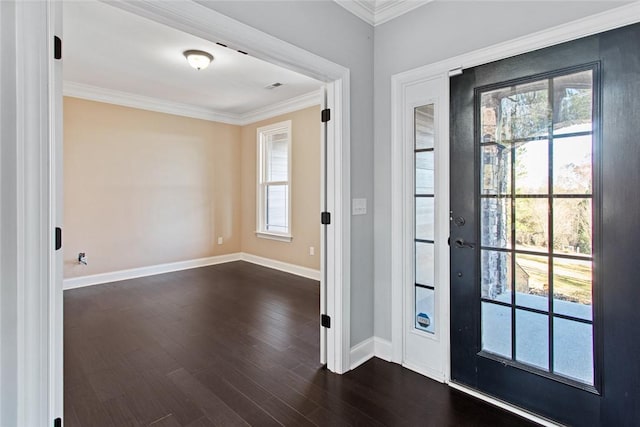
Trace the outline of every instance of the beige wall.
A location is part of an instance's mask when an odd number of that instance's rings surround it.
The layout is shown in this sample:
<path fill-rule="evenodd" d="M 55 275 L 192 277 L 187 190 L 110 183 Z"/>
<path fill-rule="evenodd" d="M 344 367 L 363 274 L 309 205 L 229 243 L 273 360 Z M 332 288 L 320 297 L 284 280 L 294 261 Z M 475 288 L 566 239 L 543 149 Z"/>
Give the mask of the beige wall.
<path fill-rule="evenodd" d="M 65 277 L 70 278 L 238 252 L 243 252 L 319 270 L 320 236 L 319 216 L 320 206 L 320 107 L 314 107 L 242 127 L 66 97 L 64 101 L 64 241 Z M 292 243 L 256 238 L 256 128 L 282 120 L 292 120 Z M 77 264 L 78 252 L 87 252 L 88 266 Z M 309 256 L 309 246 L 315 247 L 315 256 Z M 223 245 L 217 245 L 217 237 L 223 237 Z"/>
<path fill-rule="evenodd" d="M 64 194 L 65 224 L 64 243 L 65 277 L 74 277 L 199 258 L 240 251 L 240 160 L 240 127 L 66 97 L 64 101 Z M 87 252 L 88 266 L 77 265 L 78 252 Z M 223 245 L 217 245 L 217 236 L 225 238 Z"/>
<path fill-rule="evenodd" d="M 241 136 L 242 140 L 242 247 L 243 252 L 315 269 L 320 269 L 320 148 L 320 106 L 308 108 L 292 113 L 279 116 L 243 127 Z M 292 120 L 292 166 L 291 189 L 292 204 L 291 233 L 293 237 L 292 242 L 282 242 L 256 237 L 256 199 L 257 128 L 286 120 Z M 315 247 L 315 255 L 309 256 L 309 246 Z"/>

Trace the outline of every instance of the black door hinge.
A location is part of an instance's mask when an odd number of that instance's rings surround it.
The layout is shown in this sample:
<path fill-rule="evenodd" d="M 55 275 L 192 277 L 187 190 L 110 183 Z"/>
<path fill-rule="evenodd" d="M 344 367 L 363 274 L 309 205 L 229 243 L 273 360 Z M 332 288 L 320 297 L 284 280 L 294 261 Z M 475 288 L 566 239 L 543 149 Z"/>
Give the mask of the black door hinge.
<path fill-rule="evenodd" d="M 322 212 L 321 215 L 321 224 L 324 225 L 329 225 L 331 222 L 331 216 L 329 212 Z"/>
<path fill-rule="evenodd" d="M 58 36 L 54 36 L 54 59 L 59 60 L 62 58 L 62 41 Z"/>
<path fill-rule="evenodd" d="M 62 231 L 60 227 L 56 227 L 55 230 L 55 250 L 57 250 L 61 249 L 62 245 Z"/>
<path fill-rule="evenodd" d="M 322 314 L 321 317 L 321 326 L 326 328 L 330 328 L 331 326 L 331 320 L 330 316 L 326 315 L 327 314 Z"/>
<path fill-rule="evenodd" d="M 324 123 L 330 121 L 331 116 L 330 112 L 332 111 L 329 109 L 325 109 L 321 111 L 321 122 Z"/>
<path fill-rule="evenodd" d="M 54 427 L 62 427 L 62 419 L 59 417 L 54 420 Z"/>

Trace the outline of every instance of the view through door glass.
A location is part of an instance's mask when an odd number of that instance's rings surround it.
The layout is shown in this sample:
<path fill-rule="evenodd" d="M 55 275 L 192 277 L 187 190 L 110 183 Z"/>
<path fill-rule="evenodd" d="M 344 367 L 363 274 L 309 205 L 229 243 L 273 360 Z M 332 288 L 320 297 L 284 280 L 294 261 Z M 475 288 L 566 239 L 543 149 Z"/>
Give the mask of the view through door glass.
<path fill-rule="evenodd" d="M 590 385 L 594 385 L 592 277 L 593 212 L 592 208 L 593 182 L 593 70 L 590 69 L 479 92 L 477 113 L 480 118 L 480 184 L 479 189 L 480 205 L 482 329 L 482 351 L 500 358 Z"/>

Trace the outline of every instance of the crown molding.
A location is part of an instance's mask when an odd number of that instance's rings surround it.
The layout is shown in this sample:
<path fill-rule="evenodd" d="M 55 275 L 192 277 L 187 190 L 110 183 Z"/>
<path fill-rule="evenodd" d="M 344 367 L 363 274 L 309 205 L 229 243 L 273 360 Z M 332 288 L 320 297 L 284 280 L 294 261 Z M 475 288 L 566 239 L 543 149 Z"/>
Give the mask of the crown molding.
<path fill-rule="evenodd" d="M 232 124 L 240 124 L 241 118 L 239 115 L 224 113 L 220 113 L 209 109 L 182 104 L 145 96 L 138 95 L 110 89 L 68 81 L 63 81 L 63 95 L 73 97 L 106 103 L 141 109 L 206 120 Z"/>
<path fill-rule="evenodd" d="M 321 105 L 321 90 L 317 90 L 312 92 L 296 97 L 265 107 L 246 113 L 242 115 L 241 124 L 244 125 L 254 123 L 280 115 L 289 113 L 313 106 Z"/>
<path fill-rule="evenodd" d="M 233 114 L 164 100 L 156 98 L 137 95 L 126 92 L 114 90 L 64 80 L 63 89 L 63 95 L 77 98 L 140 109 L 223 123 L 242 126 L 309 107 L 321 104 L 321 91 L 317 90 L 300 96 L 242 114 Z"/>
<path fill-rule="evenodd" d="M 333 0 L 338 4 L 361 19 L 373 26 L 380 25 L 434 0 L 388 0 L 384 1 L 376 0 Z"/>
<path fill-rule="evenodd" d="M 372 1 L 354 0 L 334 0 L 337 4 L 341 6 L 370 25 L 374 26 L 376 25 L 375 14 L 375 7 Z"/>

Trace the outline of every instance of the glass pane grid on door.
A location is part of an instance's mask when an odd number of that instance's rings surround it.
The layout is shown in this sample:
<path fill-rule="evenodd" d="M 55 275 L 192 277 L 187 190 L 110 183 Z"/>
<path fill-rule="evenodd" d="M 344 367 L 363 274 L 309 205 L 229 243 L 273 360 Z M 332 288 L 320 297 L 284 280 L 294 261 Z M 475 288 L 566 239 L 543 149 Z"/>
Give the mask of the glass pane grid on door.
<path fill-rule="evenodd" d="M 434 275 L 435 267 L 435 232 L 434 228 L 435 220 L 434 153 L 435 146 L 434 111 L 434 104 L 429 104 L 414 109 L 414 201 L 414 263 L 415 267 L 413 296 L 414 300 L 414 329 L 432 334 L 435 333 L 436 322 L 435 313 L 435 279 Z"/>
<path fill-rule="evenodd" d="M 594 385 L 593 340 L 593 202 L 593 70 L 572 73 L 480 92 L 479 97 L 480 186 L 479 191 L 480 240 L 481 344 L 482 351 L 521 366 L 588 385 Z"/>

